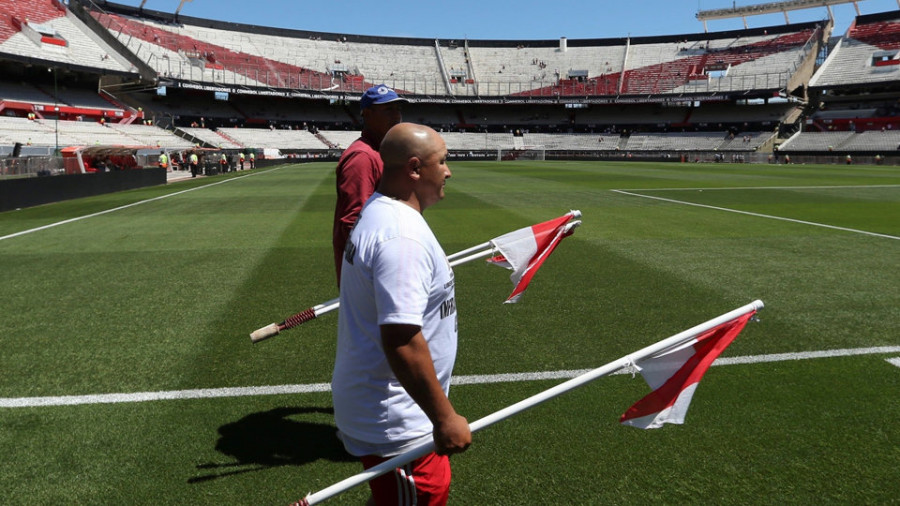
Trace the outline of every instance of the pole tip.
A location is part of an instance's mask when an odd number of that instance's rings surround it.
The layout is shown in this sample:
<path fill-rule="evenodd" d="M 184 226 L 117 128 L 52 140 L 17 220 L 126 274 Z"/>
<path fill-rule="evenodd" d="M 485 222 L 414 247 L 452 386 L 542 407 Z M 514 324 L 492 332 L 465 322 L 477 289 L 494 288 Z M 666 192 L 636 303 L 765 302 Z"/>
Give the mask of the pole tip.
<path fill-rule="evenodd" d="M 250 334 L 251 341 L 254 343 L 258 342 L 276 335 L 280 332 L 278 324 L 273 323 L 269 325 L 256 330 Z"/>

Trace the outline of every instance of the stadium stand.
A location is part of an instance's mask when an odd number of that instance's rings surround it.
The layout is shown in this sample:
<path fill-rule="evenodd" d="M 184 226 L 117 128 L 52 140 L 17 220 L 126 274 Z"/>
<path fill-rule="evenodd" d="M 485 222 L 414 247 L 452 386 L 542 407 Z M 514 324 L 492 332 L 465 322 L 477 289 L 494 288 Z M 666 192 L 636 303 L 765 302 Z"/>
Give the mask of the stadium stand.
<path fill-rule="evenodd" d="M 624 148 L 631 150 L 660 151 L 713 151 L 723 144 L 727 136 L 725 132 L 701 132 L 699 133 L 688 133 L 666 134 L 656 133 L 632 134 Z"/>
<path fill-rule="evenodd" d="M 130 72 L 131 66 L 126 60 L 87 29 L 79 19 L 70 13 L 64 4 L 56 0 L 19 0 L 11 2 L 4 2 L 4 14 L 0 20 L 0 53 L 14 55 L 21 60 L 44 60 L 77 67 L 101 69 L 108 72 Z"/>
<path fill-rule="evenodd" d="M 847 33 L 838 43 L 826 60 L 810 81 L 810 86 L 818 88 L 833 88 L 842 86 L 891 82 L 900 80 L 900 12 L 892 12 L 862 17 L 852 24 Z"/>
<path fill-rule="evenodd" d="M 826 150 L 831 151 L 835 149 L 839 150 L 844 142 L 848 141 L 854 132 L 802 132 L 793 136 L 784 142 L 780 147 L 780 151 L 803 151 Z"/>
<path fill-rule="evenodd" d="M 772 140 L 775 136 L 775 132 L 739 132 L 726 140 L 716 148 L 719 151 L 755 151 L 768 142 Z"/>
<path fill-rule="evenodd" d="M 566 135 L 539 133 L 523 133 L 524 146 L 540 147 L 549 150 L 590 150 L 613 151 L 618 150 L 621 137 L 617 135 L 608 135 L 576 134 Z"/>
<path fill-rule="evenodd" d="M 189 140 L 195 140 L 197 144 L 201 144 L 212 147 L 219 147 L 227 149 L 240 149 L 245 147 L 235 142 L 230 138 L 220 134 L 217 132 L 206 128 L 194 127 L 180 127 L 176 130 L 185 138 Z"/>
<path fill-rule="evenodd" d="M 867 131 L 857 133 L 851 136 L 851 138 L 844 142 L 842 149 L 848 151 L 883 152 L 883 153 L 900 150 L 900 131 Z"/>
<path fill-rule="evenodd" d="M 297 156 L 335 156 L 360 135 L 359 91 L 374 83 L 387 82 L 411 101 L 404 106 L 404 119 L 431 125 L 441 131 L 451 151 L 495 156 L 498 150 L 539 150 L 551 156 L 611 157 L 699 154 L 689 159 L 722 161 L 721 153 L 764 160 L 780 142 L 782 151 L 795 153 L 896 152 L 900 120 L 900 80 L 895 76 L 900 58 L 900 11 L 858 17 L 845 35 L 828 43 L 831 21 L 720 32 L 610 39 L 552 40 L 442 40 L 312 32 L 213 21 L 88 0 L 0 0 L 9 16 L 0 18 L 0 153 L 10 153 L 17 142 L 25 153 L 50 153 L 65 145 L 124 144 L 182 150 L 196 146 L 223 150 L 270 149 Z M 816 56 L 829 53 L 817 70 Z"/>
<path fill-rule="evenodd" d="M 513 134 L 507 133 L 472 133 L 450 132 L 442 132 L 441 135 L 446 143 L 448 150 L 486 150 L 495 151 L 498 149 L 512 149 L 517 147 L 514 140 Z"/>
<path fill-rule="evenodd" d="M 683 37 L 619 39 L 600 39 L 584 41 L 535 41 L 529 44 L 502 42 L 380 38 L 279 30 L 275 33 L 243 25 L 229 24 L 225 26 L 181 16 L 178 23 L 95 10 L 91 14 L 133 53 L 155 69 L 160 76 L 225 84 L 351 92 L 359 92 L 373 82 L 385 82 L 406 93 L 435 96 L 498 96 L 524 94 L 531 96 L 603 95 L 729 91 L 785 88 L 792 73 L 810 53 L 823 27 L 811 25 L 774 29 L 772 35 L 762 30 L 743 32 L 724 32 L 688 41 Z M 725 73 L 711 80 L 710 72 Z"/>
<path fill-rule="evenodd" d="M 285 150 L 321 150 L 329 147 L 308 131 L 302 130 L 262 129 L 238 128 L 230 128 L 226 129 L 218 129 L 217 132 L 239 145 Z"/>
<path fill-rule="evenodd" d="M 345 149 L 355 140 L 360 137 L 360 132 L 354 131 L 332 131 L 322 130 L 320 132 L 322 136 L 334 145 L 341 149 Z"/>
<path fill-rule="evenodd" d="M 793 136 L 782 144 L 780 150 L 784 152 L 811 152 L 815 151 L 836 152 L 876 152 L 884 154 L 892 154 L 897 152 L 900 147 L 900 131 L 867 131 L 865 132 L 806 132 Z"/>
<path fill-rule="evenodd" d="M 349 84 L 330 73 L 316 71 L 301 65 L 284 62 L 276 58 L 302 54 L 302 46 L 297 54 L 292 51 L 294 39 L 287 43 L 278 37 L 244 35 L 235 31 L 181 24 L 165 23 L 116 14 L 92 11 L 96 19 L 140 58 L 156 70 L 160 76 L 191 80 L 265 87 L 326 89 L 333 91 L 361 91 L 368 84 L 363 81 L 348 80 Z M 271 58 L 250 51 L 251 48 L 259 48 Z"/>
<path fill-rule="evenodd" d="M 105 125 L 95 122 L 40 120 L 40 119 L 31 120 L 24 118 L 0 116 L 0 144 L 14 144 L 18 142 L 27 146 L 110 145 L 136 145 L 172 148 L 183 148 L 192 147 L 191 143 L 163 129 L 151 126 L 137 125 L 123 125 L 111 124 Z"/>
<path fill-rule="evenodd" d="M 658 37 L 629 39 L 616 52 L 624 55 L 624 63 L 618 66 L 607 66 L 598 74 L 587 73 L 586 79 L 554 74 L 559 80 L 558 84 L 523 94 L 561 96 L 574 95 L 696 93 L 787 88 L 792 75 L 804 61 L 815 54 L 816 40 L 823 35 L 823 26 L 806 24 L 783 33 L 769 35 L 768 31 L 709 34 L 707 39 L 684 40 L 675 37 L 663 38 Z M 612 56 L 602 55 L 603 62 L 616 61 Z"/>

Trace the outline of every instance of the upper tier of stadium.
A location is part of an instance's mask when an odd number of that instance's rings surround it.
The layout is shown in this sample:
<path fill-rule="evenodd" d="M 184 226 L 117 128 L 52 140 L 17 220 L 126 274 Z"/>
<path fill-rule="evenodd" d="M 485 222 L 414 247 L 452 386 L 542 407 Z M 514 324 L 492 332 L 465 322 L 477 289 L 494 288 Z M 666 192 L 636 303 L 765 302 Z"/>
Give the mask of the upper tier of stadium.
<path fill-rule="evenodd" d="M 445 40 L 347 35 L 271 28 L 185 17 L 114 4 L 73 1 L 68 8 L 57 0 L 1 0 L 6 13 L 0 20 L 0 53 L 28 61 L 39 60 L 106 73 L 133 73 L 166 81 L 200 83 L 223 86 L 323 92 L 356 93 L 375 83 L 387 83 L 407 95 L 427 97 L 543 97 L 734 93 L 789 90 L 803 84 L 796 78 L 806 62 L 815 57 L 820 42 L 829 36 L 831 23 L 823 22 L 714 33 L 608 39 L 502 41 L 498 40 Z"/>
<path fill-rule="evenodd" d="M 280 29 L 180 16 L 105 2 L 73 1 L 69 7 L 56 0 L 1 0 L 4 13 L 0 18 L 0 53 L 7 58 L 93 70 L 102 74 L 138 75 L 178 85 L 188 83 L 239 88 L 355 94 L 375 83 L 386 83 L 409 96 L 434 100 L 473 97 L 586 97 L 658 95 L 699 95 L 788 92 L 805 85 L 830 86 L 896 79 L 900 33 L 900 11 L 858 17 L 812 82 L 811 68 L 833 25 L 830 21 L 721 32 L 633 38 L 534 40 L 447 40 L 369 36 Z"/>
<path fill-rule="evenodd" d="M 375 83 L 386 83 L 408 95 L 444 97 L 632 95 L 737 92 L 751 90 L 780 90 L 788 88 L 792 77 L 815 50 L 827 27 L 815 23 L 719 33 L 609 39 L 508 41 L 486 40 L 441 40 L 330 34 L 270 28 L 174 16 L 108 4 L 105 11 L 95 7 L 90 13 L 105 29 L 162 78 L 240 86 L 327 91 L 358 92 Z"/>
<path fill-rule="evenodd" d="M 456 150 L 512 149 L 529 146 L 557 150 L 624 151 L 770 151 L 784 138 L 784 150 L 807 151 L 809 143 L 850 151 L 879 150 L 896 142 L 895 134 L 870 135 L 873 130 L 900 131 L 896 100 L 900 87 L 900 10 L 856 17 L 846 34 L 832 37 L 832 21 L 719 32 L 650 37 L 540 40 L 441 40 L 311 32 L 214 21 L 85 0 L 0 0 L 0 112 L 9 119 L 2 124 L 2 153 L 21 143 L 23 152 L 47 153 L 65 144 L 135 143 L 178 149 L 195 143 L 225 149 L 256 147 L 290 150 L 326 150 L 344 147 L 358 126 L 358 110 L 350 105 L 364 88 L 384 81 L 413 101 L 406 111 L 408 119 L 439 127 Z M 848 131 L 854 134 L 825 141 L 814 132 Z M 576 134 L 567 139 L 552 137 L 553 133 Z M 863 104 L 853 90 L 865 90 Z"/>
<path fill-rule="evenodd" d="M 878 84 L 900 80 L 900 12 L 889 12 L 858 17 L 851 25 L 846 34 L 841 38 L 810 82 L 811 87 L 826 89 L 847 86 L 857 87 L 861 84 Z"/>

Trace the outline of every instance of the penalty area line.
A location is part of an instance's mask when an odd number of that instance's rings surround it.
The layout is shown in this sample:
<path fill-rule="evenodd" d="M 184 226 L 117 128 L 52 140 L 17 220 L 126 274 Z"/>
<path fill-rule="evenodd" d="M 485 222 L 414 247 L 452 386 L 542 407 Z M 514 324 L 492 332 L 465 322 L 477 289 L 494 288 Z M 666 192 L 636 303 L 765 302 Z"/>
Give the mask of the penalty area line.
<path fill-rule="evenodd" d="M 836 230 L 889 239 L 900 240 L 900 237 L 896 236 L 849 228 L 796 219 L 753 212 L 715 206 L 661 197 L 647 195 L 621 190 L 610 190 L 613 192 L 626 195 L 667 202 L 734 213 L 763 218 L 814 226 Z"/>
<path fill-rule="evenodd" d="M 318 393 L 331 392 L 330 384 L 325 383 L 307 384 L 217 388 L 151 392 L 61 396 L 51 397 L 34 397 L 0 398 L 0 408 L 13 408 L 144 402 L 162 400 L 197 399 L 273 395 Z M 900 346 L 876 347 L 773 354 L 737 357 L 719 358 L 711 365 L 716 366 L 778 362 L 864 355 L 900 353 Z M 594 369 L 539 372 L 457 376 L 453 378 L 453 385 L 489 384 L 575 378 Z M 896 366 L 900 367 L 900 357 L 886 360 Z M 629 370 L 623 369 L 612 374 L 630 374 Z"/>

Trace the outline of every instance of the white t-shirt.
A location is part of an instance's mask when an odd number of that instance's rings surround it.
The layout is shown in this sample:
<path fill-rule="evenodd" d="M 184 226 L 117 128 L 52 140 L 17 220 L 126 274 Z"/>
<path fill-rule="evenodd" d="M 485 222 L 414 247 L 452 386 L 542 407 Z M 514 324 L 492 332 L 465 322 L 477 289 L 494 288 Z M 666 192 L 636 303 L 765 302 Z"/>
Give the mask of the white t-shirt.
<path fill-rule="evenodd" d="M 403 203 L 376 192 L 366 203 L 348 241 L 342 266 L 337 351 L 332 381 L 332 391 L 336 423 L 348 451 L 354 455 L 377 454 L 389 457 L 433 431 L 431 422 L 398 381 L 388 363 L 382 347 L 380 324 L 408 324 L 421 326 L 432 357 L 439 382 L 447 394 L 457 349 L 457 321 L 453 272 L 443 250 L 420 213 Z"/>

